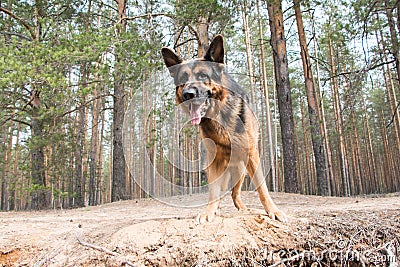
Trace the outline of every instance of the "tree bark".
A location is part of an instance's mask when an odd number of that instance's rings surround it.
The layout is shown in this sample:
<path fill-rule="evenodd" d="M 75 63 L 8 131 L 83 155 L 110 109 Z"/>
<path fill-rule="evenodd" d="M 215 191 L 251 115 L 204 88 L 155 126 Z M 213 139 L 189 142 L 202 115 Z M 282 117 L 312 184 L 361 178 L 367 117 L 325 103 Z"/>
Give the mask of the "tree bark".
<path fill-rule="evenodd" d="M 31 161 L 32 165 L 31 174 L 31 186 L 32 190 L 31 197 L 32 197 L 31 208 L 36 210 L 47 208 L 46 191 L 45 168 L 43 146 L 43 120 L 40 115 L 40 92 L 34 89 L 31 96 L 32 111 L 31 132 L 32 143 L 31 154 Z"/>
<path fill-rule="evenodd" d="M 339 92 L 338 83 L 336 77 L 336 69 L 334 53 L 332 41 L 329 35 L 329 52 L 331 69 L 332 81 L 333 100 L 335 117 L 336 129 L 338 135 L 339 147 L 340 165 L 341 171 L 341 175 L 343 187 L 342 194 L 345 196 L 350 196 L 349 179 L 347 162 L 346 153 L 346 146 L 344 137 L 343 132 L 343 124 L 342 111 L 339 96 Z"/>
<path fill-rule="evenodd" d="M 259 7 L 259 0 L 256 1 L 257 7 L 257 15 L 260 37 L 260 41 L 261 61 L 262 75 L 263 79 L 262 80 L 263 92 L 265 100 L 265 114 L 267 122 L 267 129 L 269 149 L 270 164 L 271 172 L 271 176 L 272 186 L 271 191 L 277 191 L 276 171 L 274 159 L 275 159 L 273 136 L 272 127 L 271 114 L 269 94 L 267 74 L 265 58 L 264 35 L 261 17 Z"/>
<path fill-rule="evenodd" d="M 305 32 L 304 29 L 303 22 L 299 0 L 293 0 L 300 44 L 304 75 L 307 99 L 308 107 L 308 112 L 311 131 L 311 136 L 314 155 L 315 163 L 318 194 L 325 196 L 329 194 L 328 185 L 328 180 L 326 176 L 326 167 L 325 163 L 326 161 L 322 135 L 319 123 L 321 120 L 319 114 L 320 114 L 315 86 L 310 57 L 308 50 Z"/>
<path fill-rule="evenodd" d="M 85 107 L 82 107 L 78 112 L 76 120 L 76 124 L 78 128 L 77 133 L 76 139 L 76 143 L 74 155 L 75 159 L 75 192 L 76 196 L 75 197 L 74 204 L 78 207 L 84 207 L 84 200 L 83 169 L 83 149 L 85 140 L 84 140 L 86 124 L 85 121 Z M 72 205 L 72 203 L 69 204 Z"/>
<path fill-rule="evenodd" d="M 302 163 L 298 164 L 298 177 L 301 187 L 300 193 L 311 194 L 315 193 L 314 186 L 315 188 L 314 178 L 312 170 L 315 166 L 311 166 L 309 157 L 310 153 L 309 146 L 310 143 L 308 137 L 308 132 L 305 120 L 304 103 L 303 98 L 300 98 L 300 105 L 301 119 L 303 138 L 303 143 L 301 151 L 296 152 L 298 154 L 297 158 L 303 158 Z M 309 184 L 308 191 L 304 191 L 304 186 L 303 180 L 307 180 Z M 302 171 L 301 165 L 305 166 L 304 167 L 304 174 Z M 297 151 L 299 146 L 299 142 L 297 142 Z M 304 175 L 307 178 L 303 179 Z M 299 155 L 304 155 L 302 156 Z"/>
<path fill-rule="evenodd" d="M 90 146 L 89 169 L 89 197 L 88 202 L 89 206 L 97 205 L 96 195 L 97 197 L 97 186 L 96 179 L 98 178 L 98 174 L 97 170 L 98 166 L 98 151 L 99 127 L 100 98 L 98 97 L 99 93 L 95 88 L 93 97 L 96 99 L 93 103 L 92 112 L 92 125 L 91 142 Z"/>
<path fill-rule="evenodd" d="M 4 125 L 4 129 L 0 129 L 4 131 L 2 136 L 0 136 L 1 140 L 0 144 L 1 160 L 0 158 L 1 168 L 1 174 L 0 179 L 1 183 L 0 206 L 0 210 L 4 211 L 8 210 L 8 198 L 9 176 L 10 178 L 9 171 L 9 166 L 10 162 L 9 155 L 9 151 L 12 147 L 12 131 L 10 127 Z M 11 140 L 11 143 L 8 141 Z M 0 133 L 2 132 L 1 130 Z"/>
<path fill-rule="evenodd" d="M 251 44 L 251 40 L 248 22 L 247 7 L 247 1 L 243 1 L 245 2 L 241 5 L 241 10 L 244 29 L 245 37 L 246 54 L 248 71 L 249 78 L 250 94 L 251 107 L 256 108 L 254 96 L 254 77 L 253 62 Z"/>
<path fill-rule="evenodd" d="M 77 131 L 75 149 L 74 153 L 75 163 L 75 167 L 74 174 L 75 178 L 74 184 L 75 184 L 72 190 L 75 194 L 74 199 L 70 199 L 70 206 L 74 205 L 78 207 L 82 207 L 85 206 L 85 191 L 86 181 L 85 162 L 86 155 L 85 151 L 86 141 L 86 121 L 87 123 L 86 114 L 86 108 L 84 104 L 87 99 L 83 96 L 80 101 L 81 107 L 77 112 L 76 123 Z M 88 74 L 87 65 L 83 64 L 80 68 L 82 74 L 81 79 L 83 84 L 87 83 L 88 78 Z"/>
<path fill-rule="evenodd" d="M 333 196 L 337 195 L 336 186 L 336 182 L 334 174 L 332 159 L 332 152 L 329 138 L 329 134 L 326 121 L 325 110 L 325 106 L 322 89 L 320 88 L 321 84 L 319 69 L 318 49 L 316 38 L 317 37 L 313 37 L 313 41 L 315 53 L 315 58 L 316 70 L 318 85 L 316 88 L 318 92 L 319 98 L 319 105 L 321 113 L 320 115 L 321 121 L 321 131 L 323 138 L 325 151 L 326 161 L 326 166 L 327 168 L 326 173 L 329 183 L 329 195 Z M 316 36 L 314 22 L 312 28 L 313 36 Z"/>
<path fill-rule="evenodd" d="M 365 121 L 367 149 L 367 155 L 369 163 L 369 167 L 371 171 L 371 175 L 370 179 L 373 181 L 372 192 L 368 192 L 371 193 L 379 193 L 377 192 L 378 186 L 378 180 L 376 168 L 376 163 L 374 150 L 373 148 L 371 130 L 369 120 L 369 116 L 365 101 L 363 101 L 365 117 Z"/>
<path fill-rule="evenodd" d="M 281 5 L 281 1 L 268 1 L 267 5 L 270 23 L 271 35 L 271 46 L 273 51 L 276 85 L 280 118 L 281 132 L 283 148 L 284 172 L 284 183 L 285 191 L 288 192 L 294 193 L 298 192 L 298 185 L 296 169 L 297 160 L 296 159 L 294 137 L 294 124 L 290 86 L 285 36 L 284 31 L 282 6 Z"/>
<path fill-rule="evenodd" d="M 209 26 L 209 22 L 208 18 L 204 17 L 199 17 L 196 23 L 196 28 L 198 36 L 198 44 L 197 55 L 199 58 L 203 57 L 208 49 L 209 45 L 209 32 L 208 30 Z"/>
<path fill-rule="evenodd" d="M 126 193 L 125 160 L 123 150 L 122 130 L 124 118 L 125 100 L 124 80 L 124 76 L 122 72 L 124 63 L 123 55 L 117 53 L 115 56 L 116 65 L 114 79 L 114 95 L 113 118 L 113 149 L 112 192 L 111 201 L 115 201 L 127 199 Z M 126 28 L 126 20 L 121 19 L 126 16 L 126 8 L 127 0 L 117 0 L 118 8 L 118 12 L 117 21 L 121 21 L 119 25 L 117 25 L 117 30 L 119 34 L 125 32 Z"/>
<path fill-rule="evenodd" d="M 18 177 L 18 171 L 19 151 L 19 140 L 20 136 L 21 124 L 17 122 L 17 132 L 15 136 L 15 141 L 13 167 L 13 182 L 12 187 L 10 190 L 10 194 L 9 209 L 11 210 L 15 210 L 17 206 L 16 203 L 17 196 L 16 191 L 17 193 Z"/>
<path fill-rule="evenodd" d="M 397 80 L 400 87 L 400 67 L 399 42 L 398 37 L 399 33 L 396 31 L 396 27 L 393 18 L 393 12 L 388 0 L 384 0 L 385 5 L 387 18 L 390 31 L 391 42 L 392 46 L 391 47 L 391 51 L 395 59 L 395 64 L 397 75 Z"/>
<path fill-rule="evenodd" d="M 380 130 L 384 152 L 384 154 L 383 159 L 385 160 L 380 161 L 383 166 L 383 172 L 381 172 L 379 176 L 383 178 L 381 179 L 382 183 L 379 188 L 382 188 L 385 193 L 390 192 L 394 188 L 391 186 L 392 182 L 396 180 L 396 173 L 395 169 L 393 165 L 392 156 L 392 154 L 389 148 L 389 144 L 387 130 L 384 124 L 385 120 L 384 118 L 384 114 L 383 110 L 382 110 L 379 117 L 380 125 Z"/>
<path fill-rule="evenodd" d="M 395 87 L 394 81 L 391 70 L 390 65 L 385 65 L 387 66 L 382 66 L 382 70 L 384 78 L 386 90 L 387 97 L 393 119 L 395 140 L 396 145 L 395 146 L 395 150 L 398 158 L 399 158 L 400 148 L 400 111 L 398 107 L 397 108 L 398 102 Z M 386 53 L 387 49 L 385 40 L 383 37 L 383 33 L 382 29 L 379 29 L 379 35 L 377 29 L 375 32 L 379 50 L 381 57 L 381 62 L 388 62 L 388 57 Z M 377 14 L 377 20 L 379 23 L 379 17 Z"/>

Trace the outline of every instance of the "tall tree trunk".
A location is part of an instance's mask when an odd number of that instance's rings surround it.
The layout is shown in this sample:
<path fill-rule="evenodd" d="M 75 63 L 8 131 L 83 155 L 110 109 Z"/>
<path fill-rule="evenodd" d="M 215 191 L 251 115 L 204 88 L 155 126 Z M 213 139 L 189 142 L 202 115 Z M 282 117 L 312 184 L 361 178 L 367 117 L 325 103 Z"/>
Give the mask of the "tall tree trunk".
<path fill-rule="evenodd" d="M 265 115 L 267 122 L 267 129 L 269 149 L 270 165 L 271 171 L 272 191 L 277 191 L 277 186 L 275 166 L 275 162 L 274 148 L 272 127 L 271 116 L 270 101 L 269 96 L 268 83 L 266 65 L 265 58 L 264 35 L 259 5 L 259 0 L 256 1 L 257 9 L 257 16 L 259 29 L 260 39 L 261 62 L 262 74 L 262 84 L 263 92 L 265 100 Z"/>
<path fill-rule="evenodd" d="M 329 134 L 326 121 L 325 110 L 325 106 L 324 102 L 323 93 L 320 87 L 321 83 L 319 70 L 318 49 L 316 38 L 314 37 L 313 41 L 315 53 L 315 58 L 316 70 L 318 85 L 316 88 L 318 92 L 320 104 L 319 105 L 321 113 L 320 115 L 321 121 L 321 131 L 324 143 L 325 152 L 326 160 L 326 168 L 327 166 L 326 175 L 329 182 L 329 186 L 328 188 L 330 193 L 329 194 L 334 196 L 337 195 L 335 178 L 333 168 L 331 147 L 329 138 Z M 315 34 L 315 29 L 313 21 L 312 29 L 313 37 Z"/>
<path fill-rule="evenodd" d="M 400 111 L 398 107 L 398 102 L 395 87 L 393 80 L 391 69 L 389 65 L 385 65 L 387 66 L 382 66 L 382 70 L 384 78 L 386 90 L 387 97 L 390 108 L 391 113 L 393 117 L 394 132 L 395 138 L 395 144 L 396 142 L 395 148 L 396 154 L 400 154 Z M 378 31 L 375 32 L 378 45 L 378 48 L 380 52 L 382 62 L 388 62 L 388 57 L 386 53 L 387 49 L 385 40 L 383 37 L 383 33 L 381 28 L 378 36 Z M 377 21 L 379 21 L 379 17 L 377 14 Z"/>
<path fill-rule="evenodd" d="M 74 155 L 75 160 L 74 181 L 75 186 L 72 188 L 75 194 L 75 199 L 70 199 L 69 204 L 70 206 L 74 205 L 78 207 L 82 207 L 85 206 L 85 174 L 84 168 L 85 160 L 85 156 L 86 130 L 86 110 L 85 103 L 86 99 L 83 95 L 80 102 L 81 106 L 77 113 L 76 122 L 77 131 L 75 148 Z M 88 76 L 87 73 L 87 65 L 83 64 L 81 67 L 81 71 L 82 75 L 81 78 L 84 85 L 87 81 Z"/>
<path fill-rule="evenodd" d="M 389 0 L 385 0 L 384 3 L 385 3 L 386 13 L 390 30 L 391 44 L 391 51 L 395 59 L 395 63 L 397 75 L 397 79 L 399 86 L 399 91 L 400 89 L 400 68 L 399 41 L 398 39 L 399 33 L 396 29 L 396 27 L 393 18 L 393 9 L 390 5 Z"/>
<path fill-rule="evenodd" d="M 98 173 L 97 170 L 98 166 L 97 162 L 98 156 L 97 157 L 98 151 L 99 127 L 100 99 L 98 90 L 95 89 L 93 97 L 95 98 L 92 109 L 92 125 L 91 142 L 90 146 L 89 167 L 89 194 L 88 205 L 92 206 L 97 204 L 96 198 L 97 194 L 96 185 L 97 185 L 96 181 Z"/>
<path fill-rule="evenodd" d="M 31 208 L 36 210 L 39 209 L 47 208 L 46 192 L 45 169 L 44 153 L 43 140 L 43 120 L 40 115 L 40 92 L 34 89 L 31 96 L 32 111 L 31 130 L 32 145 L 31 152 L 31 161 L 32 165 L 31 174 L 31 185 L 32 189 L 31 198 L 32 196 Z"/>
<path fill-rule="evenodd" d="M 384 124 L 385 120 L 384 117 L 384 113 L 382 109 L 379 116 L 380 120 L 380 130 L 382 141 L 384 152 L 383 161 L 384 162 L 380 161 L 384 168 L 384 172 L 379 174 L 379 176 L 384 178 L 382 180 L 381 178 L 382 185 L 379 187 L 382 188 L 384 193 L 391 192 L 392 189 L 393 191 L 393 187 L 391 186 L 392 182 L 396 180 L 396 176 L 397 176 L 393 166 L 392 155 L 392 154 L 389 148 L 388 136 L 386 127 Z"/>
<path fill-rule="evenodd" d="M 123 150 L 122 130 L 124 118 L 125 101 L 124 78 L 124 74 L 122 72 L 124 68 L 124 60 L 123 55 L 117 53 L 115 56 L 116 65 L 114 79 L 114 95 L 113 118 L 113 149 L 112 192 L 111 201 L 116 201 L 124 199 L 127 199 L 126 193 L 125 160 Z M 126 16 L 126 10 L 127 0 L 116 0 L 118 7 L 118 13 L 117 20 L 121 23 L 117 25 L 118 35 L 126 31 L 126 20 L 122 19 Z"/>
<path fill-rule="evenodd" d="M 277 183 L 276 182 L 277 191 L 283 191 L 279 189 L 282 188 L 283 182 L 283 174 L 282 176 L 283 167 L 282 169 L 279 162 L 278 147 L 278 126 L 276 122 L 278 121 L 278 116 L 277 91 L 273 89 L 273 101 L 274 105 L 273 120 L 275 122 L 273 125 L 274 129 L 273 130 L 274 135 L 273 139 L 275 151 L 275 157 L 274 161 L 276 168 L 276 173 L 275 175 Z M 276 82 L 274 78 L 273 81 L 273 88 L 276 88 Z M 273 74 L 275 74 L 275 71 L 273 71 Z"/>
<path fill-rule="evenodd" d="M 329 51 L 331 68 L 332 84 L 333 97 L 336 128 L 337 134 L 338 134 L 340 163 L 342 183 L 343 183 L 343 189 L 342 193 L 345 197 L 350 195 L 349 181 L 349 177 L 346 154 L 346 146 L 343 131 L 343 121 L 341 105 L 340 103 L 338 83 L 336 77 L 336 69 L 334 53 L 332 41 L 329 35 Z"/>
<path fill-rule="evenodd" d="M 11 202 L 13 202 L 12 197 L 13 199 L 13 191 L 15 187 L 15 178 L 12 173 L 11 170 L 11 162 L 13 146 L 13 142 L 14 138 L 13 134 L 14 128 L 14 123 L 11 124 L 9 128 L 8 139 L 9 137 L 8 143 L 5 162 L 6 164 L 6 178 L 5 176 L 7 187 L 7 193 L 8 197 L 6 199 L 5 204 L 6 210 L 12 210 L 10 206 L 11 206 Z"/>
<path fill-rule="evenodd" d="M 359 191 L 358 194 L 365 194 L 365 189 L 364 182 L 365 180 L 363 166 L 363 160 L 361 152 L 360 141 L 357 124 L 354 111 L 353 110 L 351 116 L 353 129 L 355 146 L 355 157 L 354 159 L 357 172 L 357 176 L 355 178 L 357 179 Z"/>
<path fill-rule="evenodd" d="M 328 180 L 326 175 L 325 154 L 322 135 L 320 131 L 320 127 L 319 123 L 321 119 L 319 115 L 320 114 L 315 86 L 310 57 L 308 50 L 305 32 L 304 29 L 300 5 L 300 0 L 293 0 L 297 25 L 300 44 L 304 75 L 307 99 L 308 106 L 308 110 L 311 132 L 311 137 L 315 161 L 316 175 L 317 180 L 318 194 L 325 196 L 329 194 L 328 185 Z"/>
<path fill-rule="evenodd" d="M 40 99 L 40 88 L 33 88 L 30 96 L 31 112 L 31 122 L 30 126 L 31 130 L 31 147 L 30 152 L 32 168 L 31 169 L 31 209 L 42 209 L 47 207 L 46 192 L 45 170 L 45 166 L 43 138 L 43 119 L 40 113 L 41 100 Z M 41 34 L 41 25 L 39 17 L 41 2 L 38 0 L 34 0 L 34 12 L 33 16 L 34 26 L 33 42 L 39 42 Z"/>
<path fill-rule="evenodd" d="M 85 192 L 84 191 L 85 186 L 83 182 L 83 157 L 84 149 L 83 151 L 85 141 L 86 123 L 85 119 L 86 117 L 85 112 L 86 114 L 86 108 L 82 107 L 78 112 L 76 121 L 78 129 L 76 140 L 76 144 L 74 156 L 75 158 L 75 199 L 74 204 L 78 207 L 82 207 L 86 204 L 84 202 L 85 196 L 84 198 Z M 72 205 L 72 203 L 69 204 Z"/>
<path fill-rule="evenodd" d="M 241 10 L 244 29 L 245 37 L 245 41 L 246 53 L 248 72 L 249 77 L 250 93 L 250 98 L 251 104 L 255 109 L 256 107 L 254 97 L 254 77 L 253 62 L 251 44 L 251 40 L 248 22 L 247 7 L 247 1 L 245 0 L 241 6 Z"/>
<path fill-rule="evenodd" d="M 13 210 L 14 208 L 10 206 L 13 205 L 13 196 L 11 192 L 8 192 L 8 189 L 13 187 L 11 180 L 12 175 L 10 175 L 10 166 L 12 147 L 13 136 L 12 123 L 9 128 L 7 124 L 0 126 L 0 133 L 4 132 L 4 137 L 0 136 L 0 152 L 4 152 L 0 154 L 0 170 L 1 168 L 0 177 L 1 184 L 0 201 L 0 210 Z M 6 45 L 11 45 L 12 41 L 11 35 L 5 35 L 4 37 Z M 10 31 L 12 18 L 8 15 L 8 20 L 6 24 L 6 31 Z M 7 8 L 12 12 L 12 1 L 8 1 Z"/>
<path fill-rule="evenodd" d="M 303 135 L 303 145 L 300 145 L 301 149 L 301 154 L 298 151 L 298 155 L 304 154 L 303 155 L 303 157 L 298 156 L 297 158 L 302 158 L 303 160 L 302 159 L 303 164 L 302 164 L 298 164 L 299 168 L 298 174 L 299 181 L 301 185 L 300 187 L 303 191 L 301 189 L 299 193 L 313 194 L 315 193 L 314 186 L 314 177 L 312 169 L 316 168 L 310 164 L 310 159 L 309 157 L 310 153 L 309 148 L 308 133 L 306 124 L 305 120 L 304 103 L 302 96 L 300 102 L 301 120 Z M 304 191 L 304 185 L 305 183 L 301 182 L 306 179 L 307 180 L 310 186 L 308 187 L 308 191 Z M 305 173 L 302 172 L 302 168 L 299 167 L 304 166 Z M 303 177 L 304 176 L 307 178 L 303 179 Z M 299 147 L 299 145 L 296 146 Z"/>
<path fill-rule="evenodd" d="M 281 132 L 283 148 L 284 168 L 284 177 L 285 191 L 294 193 L 298 191 L 298 186 L 296 168 L 296 159 L 294 137 L 294 123 L 292 105 L 287 58 L 285 34 L 284 35 L 283 15 L 281 1 L 268 1 L 267 4 L 270 23 L 271 35 L 271 44 L 273 52 L 276 84 L 280 117 Z"/>
<path fill-rule="evenodd" d="M 0 178 L 1 180 L 1 191 L 0 206 L 0 210 L 4 211 L 8 210 L 8 202 L 9 194 L 8 190 L 9 186 L 9 180 L 10 176 L 9 172 L 10 160 L 10 154 L 9 152 L 11 148 L 12 150 L 12 128 L 7 125 L 4 128 L 3 136 L 0 137 L 1 138 L 3 139 L 1 143 L 0 142 L 2 151 L 2 159 L 1 157 L 2 169 Z"/>
<path fill-rule="evenodd" d="M 80 103 L 81 107 L 78 111 L 76 120 L 77 130 L 76 141 L 76 145 L 74 153 L 75 162 L 74 179 L 74 184 L 68 186 L 72 189 L 75 196 L 73 199 L 70 194 L 69 205 L 72 206 L 81 207 L 85 206 L 85 193 L 87 168 L 86 161 L 86 154 L 85 150 L 86 144 L 86 121 L 87 123 L 86 115 L 87 117 L 85 104 L 86 98 L 82 95 Z M 80 68 L 81 70 L 81 74 L 82 84 L 87 84 L 89 76 L 88 63 L 83 63 Z M 89 30 L 91 9 L 93 1 L 89 0 L 88 5 L 87 14 L 86 12 L 85 31 L 88 32 Z"/>
<path fill-rule="evenodd" d="M 372 142 L 371 130 L 369 122 L 369 116 L 365 101 L 363 101 L 365 117 L 366 134 L 367 138 L 367 155 L 369 160 L 370 160 L 369 164 L 368 164 L 371 170 L 372 177 L 370 178 L 373 182 L 373 192 L 371 193 L 380 193 L 376 190 L 378 190 L 378 180 L 376 168 L 376 164 L 375 155 Z"/>
<path fill-rule="evenodd" d="M 105 121 L 104 123 L 105 112 L 103 112 L 102 111 L 100 121 L 101 120 L 100 136 L 98 144 L 99 147 L 97 157 L 97 170 L 98 168 L 97 177 L 97 195 L 96 200 L 97 200 L 96 204 L 99 205 L 103 203 L 103 186 L 104 182 L 103 173 L 103 149 L 104 135 Z M 101 110 L 102 110 L 106 107 L 104 101 L 99 100 L 101 103 L 102 101 L 100 111 Z"/>
<path fill-rule="evenodd" d="M 17 193 L 16 195 L 18 183 L 18 176 L 19 178 L 18 171 L 19 151 L 19 141 L 21 125 L 20 123 L 17 123 L 17 131 L 15 137 L 14 155 L 13 164 L 13 182 L 12 187 L 10 191 L 10 195 L 9 208 L 11 210 L 15 210 L 17 205 L 16 206 Z"/>

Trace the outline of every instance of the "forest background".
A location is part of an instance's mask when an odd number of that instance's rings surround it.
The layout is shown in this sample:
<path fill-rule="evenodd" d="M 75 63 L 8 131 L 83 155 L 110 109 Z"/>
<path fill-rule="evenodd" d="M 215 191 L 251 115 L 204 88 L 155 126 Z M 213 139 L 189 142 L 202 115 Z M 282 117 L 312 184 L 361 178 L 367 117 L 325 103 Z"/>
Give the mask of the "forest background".
<path fill-rule="evenodd" d="M 261 136 L 259 144 L 263 167 L 270 190 L 310 194 L 341 196 L 388 193 L 400 191 L 400 71 L 399 54 L 400 0 L 370 0 L 336 1 L 322 0 L 264 1 L 169 0 L 161 1 L 94 0 L 80 1 L 22 1 L 9 0 L 0 2 L 0 185 L 0 210 L 11 210 L 80 207 L 125 199 L 197 193 L 206 182 L 204 171 L 184 172 L 168 161 L 180 161 L 180 157 L 195 159 L 204 154 L 194 127 L 178 131 L 166 139 L 161 131 L 167 127 L 165 119 L 174 105 L 174 88 L 155 88 L 153 93 L 143 89 L 143 83 L 164 68 L 160 53 L 162 46 L 174 48 L 187 59 L 201 56 L 214 34 L 223 34 L 225 38 L 227 68 L 248 93 L 251 104 L 259 119 Z M 132 116 L 129 146 L 137 149 L 136 153 L 124 152 L 123 126 L 127 109 Z M 170 142 L 178 143 L 181 154 L 165 149 Z M 156 172 L 170 181 L 169 186 L 154 179 Z M 139 95 L 142 99 L 141 105 L 129 105 L 132 98 Z M 135 138 L 137 132 L 145 133 L 145 138 Z M 244 190 L 252 189 L 247 180 Z"/>

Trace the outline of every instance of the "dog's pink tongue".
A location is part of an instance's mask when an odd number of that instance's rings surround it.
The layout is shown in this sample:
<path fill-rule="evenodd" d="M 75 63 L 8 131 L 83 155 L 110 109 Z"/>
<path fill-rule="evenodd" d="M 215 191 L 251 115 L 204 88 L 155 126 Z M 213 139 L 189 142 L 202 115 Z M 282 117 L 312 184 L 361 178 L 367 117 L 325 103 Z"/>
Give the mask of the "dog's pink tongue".
<path fill-rule="evenodd" d="M 191 106 L 190 113 L 190 118 L 192 125 L 196 125 L 200 124 L 201 120 L 201 110 L 200 106 L 202 105 L 196 105 L 192 104 Z"/>

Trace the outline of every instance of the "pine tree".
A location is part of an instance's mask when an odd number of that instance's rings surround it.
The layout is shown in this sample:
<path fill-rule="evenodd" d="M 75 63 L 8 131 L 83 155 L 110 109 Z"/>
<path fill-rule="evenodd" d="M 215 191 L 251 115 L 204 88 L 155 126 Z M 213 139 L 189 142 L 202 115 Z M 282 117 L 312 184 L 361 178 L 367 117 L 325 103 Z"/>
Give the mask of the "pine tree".
<path fill-rule="evenodd" d="M 294 130 L 295 132 L 290 87 L 285 35 L 283 15 L 281 1 L 278 1 L 268 1 L 267 5 L 270 23 L 271 39 L 271 44 L 273 52 L 274 65 L 275 69 L 276 88 L 277 92 L 280 120 L 283 149 L 284 172 L 285 192 L 290 192 L 294 193 L 298 192 L 297 172 L 296 167 L 297 161 L 295 151 Z"/>
<path fill-rule="evenodd" d="M 299 0 L 293 0 L 296 18 L 300 47 L 305 83 L 308 107 L 309 120 L 311 129 L 311 133 L 312 143 L 315 161 L 315 165 L 317 176 L 318 193 L 321 195 L 329 195 L 328 184 L 328 180 L 326 176 L 326 165 L 325 152 L 323 144 L 323 139 L 319 122 L 321 121 L 315 84 L 311 63 L 311 59 L 308 50 L 306 37 L 303 22 Z"/>

